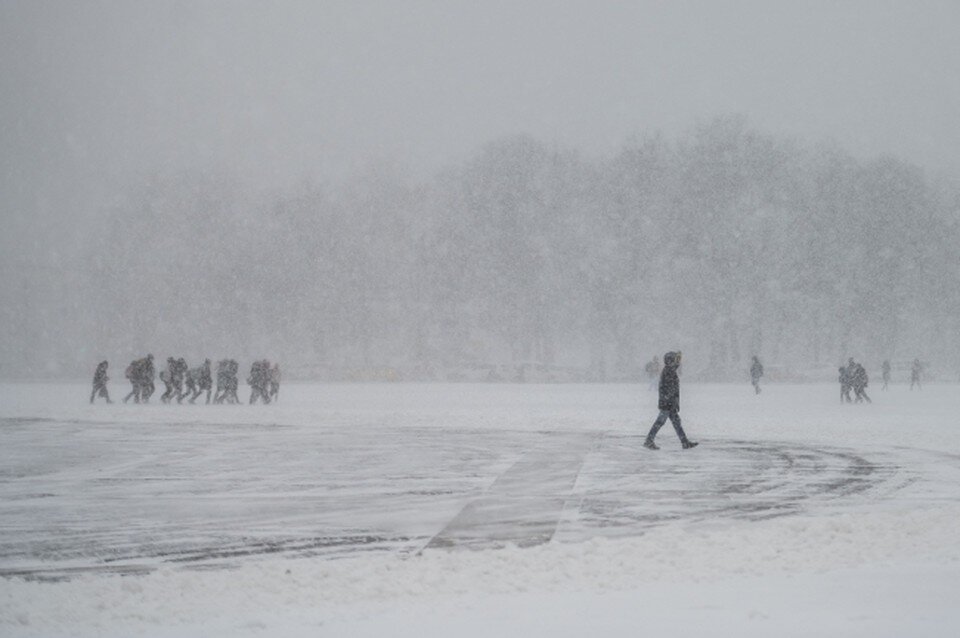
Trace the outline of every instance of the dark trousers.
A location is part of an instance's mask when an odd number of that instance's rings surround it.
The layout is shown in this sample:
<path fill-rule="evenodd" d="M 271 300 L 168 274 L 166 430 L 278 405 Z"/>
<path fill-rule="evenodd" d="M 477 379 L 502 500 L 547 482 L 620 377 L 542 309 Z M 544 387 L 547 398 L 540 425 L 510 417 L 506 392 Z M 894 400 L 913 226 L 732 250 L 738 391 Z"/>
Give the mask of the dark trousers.
<path fill-rule="evenodd" d="M 267 389 L 261 386 L 251 386 L 251 390 L 250 403 L 251 405 L 255 403 L 259 396 L 264 404 L 270 404 L 270 398 Z"/>
<path fill-rule="evenodd" d="M 111 403 L 107 389 L 105 384 L 94 384 L 92 393 L 90 399 L 90 403 L 93 403 L 96 396 L 104 397 L 108 403 Z"/>
<path fill-rule="evenodd" d="M 668 418 L 671 422 L 681 442 L 683 442 L 687 440 L 684 430 L 682 429 L 681 420 L 678 411 L 674 410 L 661 410 L 657 418 L 653 424 L 647 438 L 648 441 L 653 441 L 659 430 L 664 424 Z"/>
<path fill-rule="evenodd" d="M 140 403 L 140 398 L 142 390 L 141 385 L 137 382 L 132 382 L 132 389 L 130 393 L 122 400 L 125 404 L 131 397 L 135 399 L 135 403 Z"/>
<path fill-rule="evenodd" d="M 211 397 L 211 386 L 198 386 L 193 392 L 192 396 L 189 400 L 190 403 L 195 403 L 195 401 L 206 389 L 206 403 L 209 404 Z"/>

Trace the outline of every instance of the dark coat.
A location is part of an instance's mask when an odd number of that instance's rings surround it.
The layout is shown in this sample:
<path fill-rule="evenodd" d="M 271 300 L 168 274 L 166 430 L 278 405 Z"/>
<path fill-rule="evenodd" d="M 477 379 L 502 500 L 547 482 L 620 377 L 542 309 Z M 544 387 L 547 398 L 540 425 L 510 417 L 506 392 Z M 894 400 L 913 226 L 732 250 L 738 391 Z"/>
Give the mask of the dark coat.
<path fill-rule="evenodd" d="M 857 364 L 851 376 L 851 383 L 856 388 L 864 388 L 868 386 L 869 378 L 866 370 L 861 364 Z"/>
<path fill-rule="evenodd" d="M 680 406 L 680 394 L 679 379 L 676 365 L 665 365 L 661 373 L 659 385 L 659 397 L 658 408 L 661 410 L 679 412 Z"/>
<path fill-rule="evenodd" d="M 152 358 L 148 357 L 143 359 L 142 362 L 141 376 L 144 383 L 152 383 L 156 376 L 154 364 Z"/>
<path fill-rule="evenodd" d="M 95 386 L 99 386 L 104 385 L 108 381 L 107 372 L 108 363 L 104 361 L 97 365 L 97 367 L 95 371 L 93 383 Z"/>
<path fill-rule="evenodd" d="M 201 367 L 197 385 L 202 389 L 210 389 L 212 386 L 212 379 L 210 361 L 207 359 Z"/>

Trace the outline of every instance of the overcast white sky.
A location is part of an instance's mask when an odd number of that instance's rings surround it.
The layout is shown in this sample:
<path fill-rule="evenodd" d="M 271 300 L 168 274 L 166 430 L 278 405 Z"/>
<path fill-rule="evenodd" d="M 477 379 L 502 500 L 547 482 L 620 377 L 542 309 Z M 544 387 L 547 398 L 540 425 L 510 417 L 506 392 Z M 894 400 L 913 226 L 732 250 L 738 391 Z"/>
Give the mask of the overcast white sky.
<path fill-rule="evenodd" d="M 743 113 L 757 128 L 810 141 L 831 139 L 862 157 L 890 152 L 939 172 L 960 177 L 960 1 L 799 2 L 751 1 L 670 2 L 440 1 L 249 2 L 71 1 L 0 0 L 0 181 L 8 194 L 4 215 L 16 214 L 40 201 L 83 201 L 108 195 L 134 171 L 148 173 L 158 168 L 225 167 L 271 187 L 307 177 L 338 178 L 373 159 L 391 158 L 424 176 L 499 136 L 521 132 L 595 153 L 613 150 L 630 134 L 660 130 L 671 135 L 715 114 Z"/>

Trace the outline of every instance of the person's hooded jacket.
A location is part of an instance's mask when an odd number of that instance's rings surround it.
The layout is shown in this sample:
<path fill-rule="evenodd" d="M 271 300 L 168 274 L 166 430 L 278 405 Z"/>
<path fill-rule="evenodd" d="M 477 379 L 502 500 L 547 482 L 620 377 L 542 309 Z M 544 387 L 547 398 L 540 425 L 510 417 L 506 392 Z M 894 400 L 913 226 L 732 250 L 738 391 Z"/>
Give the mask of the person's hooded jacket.
<path fill-rule="evenodd" d="M 660 376 L 659 389 L 659 401 L 658 406 L 660 410 L 679 412 L 680 406 L 680 397 L 679 380 L 677 369 L 680 363 L 680 353 L 669 352 L 664 355 L 664 366 Z"/>

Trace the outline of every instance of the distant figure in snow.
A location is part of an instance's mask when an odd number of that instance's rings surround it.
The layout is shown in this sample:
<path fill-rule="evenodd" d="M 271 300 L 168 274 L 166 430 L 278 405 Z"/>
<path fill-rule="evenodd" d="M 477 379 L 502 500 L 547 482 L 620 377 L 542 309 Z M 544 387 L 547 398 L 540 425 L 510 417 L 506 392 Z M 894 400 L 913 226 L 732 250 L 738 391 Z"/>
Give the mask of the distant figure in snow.
<path fill-rule="evenodd" d="M 228 371 L 229 365 L 229 360 L 226 359 L 218 361 L 216 375 L 216 389 L 213 400 L 215 404 L 222 403 L 226 396 L 229 375 Z"/>
<path fill-rule="evenodd" d="M 883 381 L 882 390 L 887 390 L 889 385 L 891 370 L 891 366 L 889 360 L 884 360 L 882 364 L 882 379 Z"/>
<path fill-rule="evenodd" d="M 184 377 L 185 388 L 184 393 L 184 397 L 192 397 L 188 399 L 190 403 L 194 402 L 194 398 L 200 394 L 198 390 L 199 379 L 201 372 L 201 367 L 186 370 Z"/>
<path fill-rule="evenodd" d="M 759 384 L 760 379 L 763 375 L 764 372 L 763 367 L 757 356 L 752 356 L 752 364 L 750 370 L 752 384 L 755 389 L 755 394 L 760 394 L 761 390 Z"/>
<path fill-rule="evenodd" d="M 148 354 L 145 359 L 142 360 L 142 364 L 140 372 L 141 392 L 141 398 L 144 403 L 148 403 L 150 398 L 155 391 L 155 386 L 154 381 L 156 374 L 152 354 Z"/>
<path fill-rule="evenodd" d="M 172 380 L 177 400 L 178 403 L 182 403 L 182 400 L 185 395 L 184 388 L 185 377 L 189 369 L 188 365 L 184 358 L 180 357 L 175 362 L 174 374 Z"/>
<path fill-rule="evenodd" d="M 153 355 L 149 353 L 146 357 L 132 361 L 125 371 L 125 376 L 130 380 L 133 387 L 132 391 L 124 398 L 124 404 L 133 396 L 135 403 L 148 402 L 154 391 L 154 384 L 153 380 L 154 376 Z"/>
<path fill-rule="evenodd" d="M 214 397 L 214 403 L 239 403 L 239 399 L 237 394 L 238 388 L 238 380 L 237 376 L 239 367 L 237 361 L 232 359 L 225 359 L 218 362 L 217 373 L 217 391 Z"/>
<path fill-rule="evenodd" d="M 921 389 L 921 383 L 922 365 L 919 359 L 915 359 L 912 366 L 911 371 L 911 383 L 910 390 L 912 391 L 915 385 L 919 389 Z"/>
<path fill-rule="evenodd" d="M 211 360 L 205 359 L 202 365 L 192 370 L 188 374 L 192 373 L 193 377 L 194 392 L 192 396 L 188 401 L 192 404 L 206 390 L 206 404 L 210 403 L 212 387 Z"/>
<path fill-rule="evenodd" d="M 841 366 L 839 369 L 839 378 L 838 378 L 841 388 L 841 393 L 840 395 L 841 403 L 848 403 L 852 402 L 850 395 L 852 384 L 847 367 Z"/>
<path fill-rule="evenodd" d="M 131 392 L 122 400 L 126 404 L 130 398 L 134 399 L 135 403 L 140 403 L 143 390 L 142 377 L 143 359 L 136 359 L 131 362 L 126 369 L 124 375 L 130 381 L 132 388 Z"/>
<path fill-rule="evenodd" d="M 233 359 L 228 359 L 227 376 L 226 398 L 230 403 L 237 404 L 239 403 L 238 391 L 239 382 L 238 378 L 239 370 L 239 365 L 237 361 Z"/>
<path fill-rule="evenodd" d="M 854 366 L 851 380 L 857 403 L 861 403 L 865 400 L 869 403 L 873 402 L 866 393 L 865 390 L 868 384 L 868 375 L 865 368 L 857 362 Z"/>
<path fill-rule="evenodd" d="M 646 364 L 644 369 L 648 377 L 649 382 L 648 389 L 652 390 L 656 389 L 661 369 L 659 358 L 655 355 L 652 360 Z"/>
<path fill-rule="evenodd" d="M 111 403 L 107 389 L 106 384 L 109 379 L 107 375 L 108 362 L 104 360 L 97 365 L 93 380 L 93 389 L 90 398 L 90 404 L 94 403 L 95 397 L 98 396 L 105 398 L 107 403 Z"/>
<path fill-rule="evenodd" d="M 658 407 L 660 411 L 648 434 L 644 443 L 644 447 L 653 450 L 659 449 L 654 440 L 659 430 L 669 417 L 672 424 L 684 449 L 691 449 L 699 444 L 688 439 L 682 427 L 679 414 L 680 404 L 680 394 L 678 370 L 681 362 L 681 352 L 667 352 L 664 357 L 664 366 L 660 376 Z"/>
<path fill-rule="evenodd" d="M 253 362 L 247 382 L 251 389 L 251 394 L 249 402 L 251 405 L 255 403 L 257 398 L 261 398 L 264 404 L 270 404 L 269 389 L 268 390 L 269 383 L 270 365 L 267 360 L 259 360 Z"/>
<path fill-rule="evenodd" d="M 279 388 L 280 387 L 281 375 L 279 364 L 275 362 L 273 366 L 270 370 L 269 379 L 269 398 L 275 401 L 278 400 Z"/>
<path fill-rule="evenodd" d="M 160 372 L 159 376 L 165 387 L 165 391 L 160 400 L 164 403 L 169 403 L 175 393 L 174 376 L 177 365 L 176 360 L 168 356 L 166 369 Z"/>

